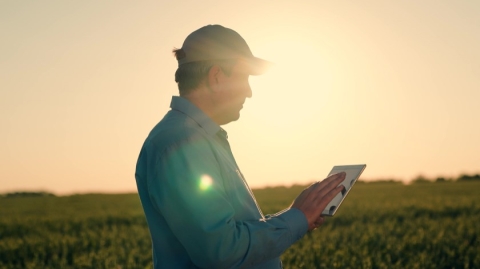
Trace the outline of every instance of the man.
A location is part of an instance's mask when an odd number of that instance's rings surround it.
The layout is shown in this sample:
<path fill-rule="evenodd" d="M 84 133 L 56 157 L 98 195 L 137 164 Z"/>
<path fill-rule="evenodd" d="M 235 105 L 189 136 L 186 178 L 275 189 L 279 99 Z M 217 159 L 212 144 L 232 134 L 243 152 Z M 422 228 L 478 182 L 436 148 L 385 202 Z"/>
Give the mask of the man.
<path fill-rule="evenodd" d="M 268 62 L 253 56 L 245 40 L 233 30 L 217 25 L 208 25 L 193 32 L 186 38 L 181 49 L 173 50 L 179 65 L 174 77 L 178 84 L 180 97 L 172 97 L 171 109 L 149 134 L 142 148 L 137 164 L 135 175 L 139 194 L 146 216 L 152 240 L 154 268 L 281 268 L 280 255 L 307 232 L 324 223 L 320 213 L 343 187 L 338 185 L 345 177 L 344 173 L 334 175 L 305 189 L 295 200 L 290 207 L 277 214 L 264 216 L 233 157 L 225 132 L 220 126 L 238 119 L 245 99 L 253 96 L 248 81 L 249 75 L 258 75 L 264 72 Z"/>

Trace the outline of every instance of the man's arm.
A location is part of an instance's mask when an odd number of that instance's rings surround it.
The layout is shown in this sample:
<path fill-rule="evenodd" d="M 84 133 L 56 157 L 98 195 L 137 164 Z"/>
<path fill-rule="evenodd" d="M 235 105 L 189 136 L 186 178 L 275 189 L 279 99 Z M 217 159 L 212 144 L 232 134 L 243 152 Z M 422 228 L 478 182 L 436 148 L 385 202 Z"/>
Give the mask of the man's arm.
<path fill-rule="evenodd" d="M 155 207 L 165 218 L 170 228 L 188 252 L 193 263 L 202 268 L 216 268 L 247 267 L 279 256 L 291 245 L 305 234 L 308 228 L 308 224 L 304 214 L 300 210 L 293 208 L 266 220 L 240 221 L 234 218 L 235 212 L 226 194 L 220 167 L 207 141 L 203 139 L 192 139 L 178 144 L 163 152 L 157 152 L 156 166 L 149 177 L 147 182 L 151 201 Z"/>

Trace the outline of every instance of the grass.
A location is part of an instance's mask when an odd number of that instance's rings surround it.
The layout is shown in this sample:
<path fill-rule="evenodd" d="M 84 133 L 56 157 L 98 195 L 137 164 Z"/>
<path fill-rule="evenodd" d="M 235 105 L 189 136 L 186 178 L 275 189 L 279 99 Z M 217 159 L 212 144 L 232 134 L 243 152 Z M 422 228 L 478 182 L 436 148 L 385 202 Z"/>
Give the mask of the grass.
<path fill-rule="evenodd" d="M 408 185 L 393 183 L 358 183 L 333 218 L 329 218 L 323 226 L 307 235 L 281 255 L 285 268 L 480 268 L 480 181 L 461 182 L 420 183 Z M 152 268 L 151 245 L 148 229 L 137 194 L 90 194 L 61 197 L 18 197 L 0 198 L 0 269 L 7 268 Z M 282 187 L 253 190 L 264 213 L 274 213 L 288 206 L 304 186 L 294 186 L 290 188 Z"/>

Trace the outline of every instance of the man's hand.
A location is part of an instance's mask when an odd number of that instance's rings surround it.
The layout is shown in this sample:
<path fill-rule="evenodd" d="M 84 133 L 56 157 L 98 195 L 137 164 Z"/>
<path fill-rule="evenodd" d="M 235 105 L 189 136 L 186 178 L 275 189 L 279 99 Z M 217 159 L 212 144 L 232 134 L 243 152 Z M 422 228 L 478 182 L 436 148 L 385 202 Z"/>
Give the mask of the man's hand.
<path fill-rule="evenodd" d="M 338 186 L 345 178 L 346 174 L 342 172 L 337 174 L 332 175 L 320 182 L 316 182 L 301 192 L 299 196 L 294 201 L 291 207 L 301 210 L 305 215 L 307 219 L 310 231 L 321 225 L 324 221 L 323 217 L 320 216 L 323 210 L 328 204 L 344 187 L 343 185 Z"/>

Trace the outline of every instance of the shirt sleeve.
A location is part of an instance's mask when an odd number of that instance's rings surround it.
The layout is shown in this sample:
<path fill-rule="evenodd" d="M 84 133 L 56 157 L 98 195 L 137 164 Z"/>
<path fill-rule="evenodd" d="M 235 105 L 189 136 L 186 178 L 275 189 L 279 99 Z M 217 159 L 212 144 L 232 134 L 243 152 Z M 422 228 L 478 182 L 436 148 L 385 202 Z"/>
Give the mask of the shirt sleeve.
<path fill-rule="evenodd" d="M 164 217 L 172 231 L 185 248 L 194 264 L 201 268 L 245 268 L 278 257 L 290 246 L 307 232 L 308 224 L 304 215 L 300 210 L 293 208 L 286 210 L 279 214 L 271 215 L 264 220 L 240 221 L 234 218 L 235 212 L 229 200 L 225 190 L 220 168 L 215 156 L 206 139 L 190 139 L 169 147 L 166 151 L 156 153 L 156 165 L 147 180 L 150 198 L 154 206 Z"/>

